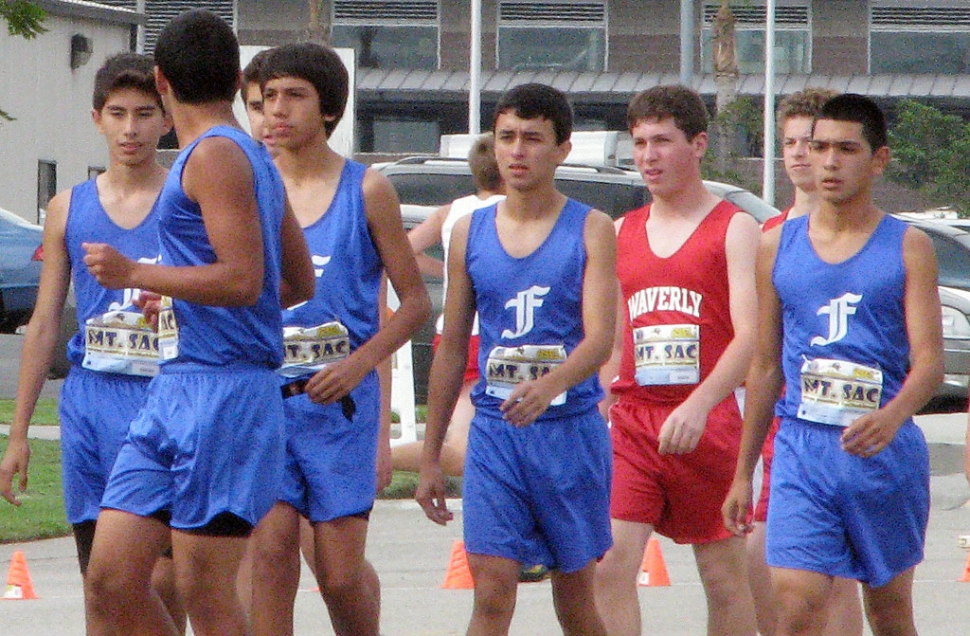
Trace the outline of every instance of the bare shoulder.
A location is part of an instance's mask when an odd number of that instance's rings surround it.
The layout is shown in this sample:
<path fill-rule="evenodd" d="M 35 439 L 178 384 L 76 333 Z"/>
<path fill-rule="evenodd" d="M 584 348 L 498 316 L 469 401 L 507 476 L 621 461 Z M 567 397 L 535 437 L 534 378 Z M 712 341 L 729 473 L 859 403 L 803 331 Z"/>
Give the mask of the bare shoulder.
<path fill-rule="evenodd" d="M 932 240 L 924 231 L 912 226 L 906 228 L 903 237 L 903 254 L 907 267 L 928 262 L 936 265 L 936 257 Z"/>
<path fill-rule="evenodd" d="M 726 242 L 726 247 L 729 253 L 739 250 L 752 253 L 756 252 L 761 233 L 761 229 L 757 222 L 750 214 L 743 212 L 739 212 L 734 214 L 729 222 L 725 238 Z"/>
<path fill-rule="evenodd" d="M 609 215 L 597 209 L 591 209 L 586 218 L 584 229 L 588 236 L 602 236 L 604 233 L 611 236 L 615 234 L 614 221 Z"/>
<path fill-rule="evenodd" d="M 56 194 L 48 203 L 46 209 L 46 216 L 44 224 L 45 232 L 52 230 L 56 230 L 62 233 L 65 231 L 66 222 L 72 199 L 73 188 L 68 188 Z"/>
<path fill-rule="evenodd" d="M 368 167 L 365 171 L 362 185 L 365 198 L 369 204 L 371 197 L 388 198 L 392 199 L 395 204 L 399 201 L 395 190 L 393 186 L 384 174 L 375 169 Z"/>

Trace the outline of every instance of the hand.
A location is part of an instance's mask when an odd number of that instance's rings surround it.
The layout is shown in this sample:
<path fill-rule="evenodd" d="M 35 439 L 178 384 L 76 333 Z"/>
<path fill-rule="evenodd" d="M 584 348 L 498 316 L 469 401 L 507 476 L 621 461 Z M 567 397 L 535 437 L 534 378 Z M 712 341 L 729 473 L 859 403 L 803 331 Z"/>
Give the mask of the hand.
<path fill-rule="evenodd" d="M 157 330 L 158 326 L 158 317 L 161 306 L 161 295 L 143 290 L 140 290 L 133 300 L 136 307 L 140 308 L 146 321 L 151 325 L 153 329 Z"/>
<path fill-rule="evenodd" d="M 16 506 L 20 506 L 22 502 L 16 497 L 13 491 L 13 475 L 20 475 L 18 486 L 20 493 L 25 492 L 28 484 L 28 469 L 30 454 L 30 448 L 27 440 L 19 441 L 10 440 L 0 466 L 0 495 L 10 503 Z"/>
<path fill-rule="evenodd" d="M 531 380 L 516 385 L 509 396 L 500 407 L 505 420 L 515 427 L 523 427 L 532 423 L 545 412 L 556 395 L 549 395 L 547 391 L 539 381 Z"/>
<path fill-rule="evenodd" d="M 429 466 L 423 464 L 420 472 L 419 483 L 416 491 L 415 498 L 431 521 L 443 526 L 453 519 L 453 513 L 447 509 L 446 500 L 446 488 L 445 479 L 439 463 Z"/>
<path fill-rule="evenodd" d="M 688 399 L 672 411 L 660 429 L 658 450 L 660 454 L 684 454 L 692 452 L 696 447 L 704 432 L 709 411 L 705 409 L 694 408 Z"/>
<path fill-rule="evenodd" d="M 891 420 L 881 408 L 860 417 L 844 430 L 841 437 L 842 447 L 846 452 L 862 457 L 871 457 L 878 453 L 891 443 L 902 422 L 896 422 Z"/>
<path fill-rule="evenodd" d="M 752 486 L 750 480 L 741 480 L 736 478 L 732 483 L 722 507 L 722 514 L 725 527 L 736 536 L 743 536 L 752 531 Z"/>
<path fill-rule="evenodd" d="M 354 355 L 337 362 L 330 364 L 310 378 L 306 385 L 305 390 L 311 401 L 320 404 L 332 404 L 350 393 L 361 381 L 369 369 L 362 369 L 354 363 Z"/>
<path fill-rule="evenodd" d="M 120 253 L 109 245 L 101 243 L 82 243 L 82 247 L 87 252 L 83 259 L 93 277 L 103 286 L 110 289 L 122 289 L 136 286 L 131 284 L 130 278 L 135 262 Z"/>

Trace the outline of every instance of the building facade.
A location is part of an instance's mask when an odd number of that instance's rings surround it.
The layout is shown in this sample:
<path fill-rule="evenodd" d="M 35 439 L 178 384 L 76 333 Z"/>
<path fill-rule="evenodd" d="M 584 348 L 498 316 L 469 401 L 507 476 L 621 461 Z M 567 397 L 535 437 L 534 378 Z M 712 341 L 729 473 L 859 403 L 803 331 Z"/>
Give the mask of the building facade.
<path fill-rule="evenodd" d="M 634 93 L 653 85 L 680 81 L 680 0 L 481 0 L 482 60 L 482 123 L 487 127 L 495 99 L 508 87 L 527 81 L 545 81 L 569 93 L 581 128 L 625 128 L 625 106 Z M 942 108 L 970 116 L 970 3 L 963 0 L 777 0 L 775 47 L 776 93 L 784 95 L 814 84 L 866 94 L 887 103 L 906 96 L 925 98 Z M 354 47 L 358 58 L 358 148 L 365 152 L 412 152 L 436 150 L 439 135 L 467 131 L 471 17 L 469 0 L 324 0 L 320 2 L 319 31 L 333 46 Z M 241 43 L 271 45 L 308 37 L 309 0 L 236 0 L 237 28 Z M 735 16 L 741 95 L 764 96 L 765 0 L 739 0 L 731 4 Z M 694 87 L 713 103 L 712 25 L 719 1 L 694 2 Z"/>
<path fill-rule="evenodd" d="M 76 0 L 35 0 L 47 13 L 45 32 L 30 40 L 10 35 L 5 28 L 0 28 L 0 106 L 13 120 L 0 122 L 0 206 L 34 223 L 41 221 L 48 201 L 59 190 L 89 178 L 106 168 L 107 154 L 103 138 L 96 129 L 90 115 L 95 73 L 104 60 L 115 53 L 132 50 L 136 42 L 138 26 L 144 23 L 144 15 L 133 11 Z"/>

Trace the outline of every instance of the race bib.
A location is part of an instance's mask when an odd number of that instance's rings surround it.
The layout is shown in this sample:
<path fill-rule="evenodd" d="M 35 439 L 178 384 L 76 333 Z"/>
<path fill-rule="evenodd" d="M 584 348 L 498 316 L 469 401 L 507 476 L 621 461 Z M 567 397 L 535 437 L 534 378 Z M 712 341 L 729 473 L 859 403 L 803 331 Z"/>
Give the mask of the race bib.
<path fill-rule="evenodd" d="M 350 353 L 350 343 L 347 328 L 339 322 L 335 321 L 312 327 L 284 327 L 284 364 L 277 372 L 286 377 L 298 377 L 315 373 L 330 364 L 346 358 Z"/>
<path fill-rule="evenodd" d="M 699 332 L 700 326 L 695 324 L 678 324 L 676 325 L 655 325 L 633 329 L 633 339 L 635 370 L 635 378 L 638 385 L 643 386 L 696 384 L 700 381 Z"/>
<path fill-rule="evenodd" d="M 846 361 L 821 359 L 805 359 L 801 368 L 801 400 L 797 414 L 798 418 L 819 423 L 845 427 L 864 414 L 876 411 L 880 407 L 883 379 L 882 370 Z"/>
<path fill-rule="evenodd" d="M 84 327 L 85 351 L 82 366 L 89 370 L 139 376 L 153 377 L 159 373 L 158 363 L 159 355 L 158 336 L 146 321 L 141 313 L 118 311 L 113 311 L 87 320 Z"/>
<path fill-rule="evenodd" d="M 517 347 L 495 347 L 488 355 L 486 366 L 486 394 L 501 399 L 507 399 L 516 385 L 523 382 L 537 379 L 547 374 L 565 361 L 567 356 L 564 345 L 524 345 Z M 550 406 L 557 406 L 565 404 L 567 393 L 563 392 L 551 401 Z"/>
<path fill-rule="evenodd" d="M 178 357 L 179 349 L 179 338 L 178 327 L 174 311 L 172 298 L 168 296 L 162 296 L 160 300 L 160 309 L 158 319 L 158 340 L 159 356 L 161 360 L 170 360 Z"/>

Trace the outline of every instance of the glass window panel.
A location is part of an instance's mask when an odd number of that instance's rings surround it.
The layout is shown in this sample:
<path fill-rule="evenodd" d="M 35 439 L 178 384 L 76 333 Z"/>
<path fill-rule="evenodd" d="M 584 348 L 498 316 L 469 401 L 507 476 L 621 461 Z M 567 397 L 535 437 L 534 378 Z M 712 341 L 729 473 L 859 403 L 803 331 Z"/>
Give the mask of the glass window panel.
<path fill-rule="evenodd" d="M 437 153 L 439 142 L 440 132 L 439 123 L 435 121 L 401 118 L 380 117 L 375 119 L 373 123 L 374 147 L 373 152 L 394 153 Z"/>
<path fill-rule="evenodd" d="M 405 69 L 416 69 L 435 70 L 438 66 L 438 29 L 434 26 L 428 26 L 334 25 L 332 29 L 333 46 L 338 47 L 351 47 L 355 49 L 359 68 Z"/>
<path fill-rule="evenodd" d="M 540 70 L 544 69 L 582 71 L 603 71 L 605 67 L 604 30 L 599 28 L 505 27 L 501 27 L 499 31 L 498 48 L 498 68 L 502 70 Z"/>
<path fill-rule="evenodd" d="M 970 33 L 891 32 L 873 31 L 870 36 L 870 73 L 892 73 L 911 74 L 930 73 L 953 74 L 970 74 Z"/>
<path fill-rule="evenodd" d="M 775 30 L 775 72 L 781 74 L 806 74 L 811 72 L 810 66 L 809 35 L 807 30 Z M 745 29 L 736 29 L 736 49 L 740 73 L 745 74 L 759 74 L 764 72 L 765 31 L 761 29 Z M 705 28 L 703 34 L 702 60 L 705 73 L 713 73 L 713 45 L 711 29 Z"/>

